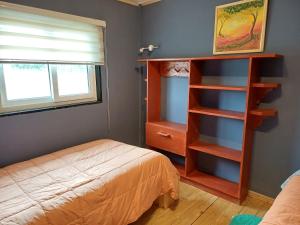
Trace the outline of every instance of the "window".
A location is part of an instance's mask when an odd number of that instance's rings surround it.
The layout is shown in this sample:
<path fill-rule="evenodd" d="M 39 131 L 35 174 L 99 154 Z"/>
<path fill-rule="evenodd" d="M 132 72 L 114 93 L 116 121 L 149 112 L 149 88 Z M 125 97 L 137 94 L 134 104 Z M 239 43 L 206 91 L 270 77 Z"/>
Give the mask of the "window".
<path fill-rule="evenodd" d="M 0 65 L 0 113 L 32 109 L 75 104 L 80 103 L 97 101 L 97 87 L 95 66 L 91 65 L 73 65 L 51 64 L 27 64 L 4 63 Z"/>
<path fill-rule="evenodd" d="M 104 64 L 104 41 L 103 34 L 106 22 L 98 20 L 76 16 L 45 10 L 13 4 L 0 1 L 0 12 L 1 16 L 0 31 L 0 114 L 3 113 L 78 104 L 98 101 L 100 96 L 99 89 L 99 66 Z"/>

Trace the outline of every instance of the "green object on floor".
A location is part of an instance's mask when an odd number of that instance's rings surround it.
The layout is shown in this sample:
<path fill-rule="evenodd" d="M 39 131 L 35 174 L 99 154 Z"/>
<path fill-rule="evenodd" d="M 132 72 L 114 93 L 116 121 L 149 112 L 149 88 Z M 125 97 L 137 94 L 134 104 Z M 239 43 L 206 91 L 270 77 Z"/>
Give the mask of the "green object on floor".
<path fill-rule="evenodd" d="M 237 215 L 239 216 L 235 216 L 232 220 L 230 224 L 231 225 L 258 225 L 262 220 L 261 218 L 253 215 Z"/>

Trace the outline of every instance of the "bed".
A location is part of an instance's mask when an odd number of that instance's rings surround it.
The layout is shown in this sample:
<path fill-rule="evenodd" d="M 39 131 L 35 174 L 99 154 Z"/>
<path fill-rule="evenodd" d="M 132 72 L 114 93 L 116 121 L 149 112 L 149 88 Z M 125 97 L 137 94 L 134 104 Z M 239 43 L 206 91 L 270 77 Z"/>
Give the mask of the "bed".
<path fill-rule="evenodd" d="M 179 176 L 177 171 L 168 159 L 159 153 L 149 150 L 106 139 L 91 142 L 66 149 L 47 155 L 0 169 L 0 225 L 7 225 L 125 225 L 135 221 L 161 196 L 176 200 L 178 196 Z"/>
<path fill-rule="evenodd" d="M 300 172 L 298 176 L 293 176 L 283 185 L 283 189 L 279 195 L 278 195 L 269 211 L 265 215 L 260 225 L 299 225 L 300 223 Z"/>

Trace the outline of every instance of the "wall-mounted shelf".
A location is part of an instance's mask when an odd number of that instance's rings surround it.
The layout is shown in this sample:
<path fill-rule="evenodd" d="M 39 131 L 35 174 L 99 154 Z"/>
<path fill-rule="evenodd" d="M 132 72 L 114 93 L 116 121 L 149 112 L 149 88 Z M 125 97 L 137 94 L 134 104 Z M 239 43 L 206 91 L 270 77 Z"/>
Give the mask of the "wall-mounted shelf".
<path fill-rule="evenodd" d="M 184 159 L 184 165 L 172 162 L 178 170 L 183 180 L 191 183 L 209 192 L 239 203 L 243 201 L 247 195 L 250 170 L 252 146 L 255 129 L 260 126 L 263 120 L 268 117 L 273 117 L 277 115 L 276 109 L 261 109 L 258 106 L 262 99 L 271 91 L 280 87 L 279 83 L 269 83 L 261 82 L 259 74 L 261 74 L 260 68 L 265 59 L 271 60 L 275 60 L 283 56 L 276 54 L 243 54 L 241 55 L 234 55 L 182 58 L 156 59 L 138 60 L 147 64 L 147 112 L 146 135 L 146 144 L 151 147 L 168 151 L 175 154 Z M 186 125 L 162 120 L 161 115 L 161 87 L 161 77 L 166 75 L 163 68 L 170 68 L 175 62 L 190 67 L 186 70 L 189 80 L 189 92 L 188 119 Z M 200 118 L 206 118 L 206 116 L 232 119 L 225 122 L 234 124 L 242 127 L 241 142 L 238 146 L 242 149 L 235 149 L 220 145 L 202 141 L 203 135 L 199 125 Z M 243 73 L 246 81 L 228 85 L 220 84 L 211 85 L 204 82 L 205 70 L 205 65 L 222 63 L 229 60 L 231 67 L 236 62 L 244 61 Z M 214 159 L 220 159 L 232 163 L 239 168 L 239 172 L 238 182 L 233 182 L 220 177 L 215 174 L 208 174 L 199 167 L 198 162 L 204 155 L 209 155 Z M 214 108 L 204 107 L 207 106 L 207 102 L 201 102 L 199 98 L 205 97 L 205 93 L 210 90 L 217 91 L 209 94 L 218 94 L 224 91 L 233 98 L 237 95 L 245 97 L 245 105 L 241 112 L 221 109 L 214 105 Z M 237 71 L 241 67 L 237 66 L 231 74 Z M 234 119 L 241 122 L 233 122 Z M 236 102 L 231 100 L 231 104 Z"/>
<path fill-rule="evenodd" d="M 265 117 L 272 117 L 276 116 L 277 112 L 277 110 L 273 109 L 254 109 L 256 110 L 251 110 L 250 113 L 251 115 Z"/>
<path fill-rule="evenodd" d="M 262 124 L 265 119 L 271 117 L 275 117 L 277 114 L 277 110 L 273 109 L 253 109 L 255 110 L 251 110 L 250 113 L 251 116 L 255 118 L 253 118 L 252 126 L 254 129 L 258 128 Z"/>
<path fill-rule="evenodd" d="M 278 83 L 254 83 L 253 82 L 252 87 L 257 88 L 273 89 L 276 89 L 280 87 L 281 85 Z"/>

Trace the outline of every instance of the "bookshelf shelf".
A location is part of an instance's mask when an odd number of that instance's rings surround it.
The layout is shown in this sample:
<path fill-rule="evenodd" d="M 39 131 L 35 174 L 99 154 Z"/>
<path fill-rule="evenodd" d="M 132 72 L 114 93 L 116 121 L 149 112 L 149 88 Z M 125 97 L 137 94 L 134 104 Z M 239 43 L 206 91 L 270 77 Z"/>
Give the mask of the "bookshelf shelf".
<path fill-rule="evenodd" d="M 191 86 L 190 84 L 190 89 L 198 89 L 209 90 L 213 90 L 230 91 L 239 91 L 243 92 L 247 91 L 247 87 L 243 86 L 233 86 L 217 85 L 207 85 L 201 84 L 203 85 L 199 84 L 192 84 Z"/>
<path fill-rule="evenodd" d="M 239 197 L 239 184 L 221 178 L 196 170 L 194 170 L 186 176 L 183 178 L 189 180 L 207 188 L 208 188 L 215 192 L 219 193 L 224 194 L 230 197 L 237 198 Z"/>
<path fill-rule="evenodd" d="M 225 147 L 215 144 L 213 144 L 197 140 L 189 145 L 188 147 L 189 149 L 205 153 L 219 157 L 234 161 L 239 162 L 243 161 L 242 160 L 242 152 L 239 150 L 232 149 L 227 147 Z"/>
<path fill-rule="evenodd" d="M 206 115 L 211 116 L 221 117 L 225 118 L 241 120 L 244 120 L 244 113 L 240 112 L 231 111 L 227 110 L 215 109 L 204 107 L 197 106 L 199 107 L 194 107 L 190 109 L 189 110 L 190 113 L 194 113 Z"/>

